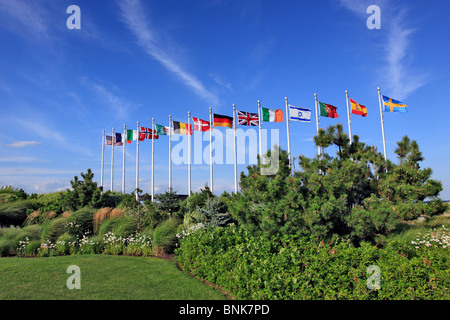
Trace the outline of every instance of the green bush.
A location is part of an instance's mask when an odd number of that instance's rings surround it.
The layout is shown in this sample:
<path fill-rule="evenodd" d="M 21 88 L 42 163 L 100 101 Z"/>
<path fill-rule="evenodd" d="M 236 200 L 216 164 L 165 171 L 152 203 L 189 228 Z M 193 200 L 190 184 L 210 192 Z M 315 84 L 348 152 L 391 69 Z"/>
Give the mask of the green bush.
<path fill-rule="evenodd" d="M 28 240 L 37 240 L 41 239 L 41 233 L 42 227 L 41 225 L 33 224 L 35 225 L 30 225 L 25 227 L 21 229 L 21 231 L 16 238 L 16 240 L 21 241 L 25 240 L 25 238 L 28 238 Z"/>
<path fill-rule="evenodd" d="M 417 249 L 402 242 L 388 241 L 386 247 L 379 248 L 363 241 L 358 247 L 347 241 L 338 241 L 331 243 L 316 242 L 311 238 L 297 238 L 293 236 L 284 236 L 280 242 L 260 236 L 253 236 L 247 231 L 233 226 L 228 228 L 211 227 L 198 230 L 181 240 L 180 248 L 175 250 L 175 258 L 185 270 L 202 279 L 212 282 L 231 292 L 237 299 L 272 300 L 303 299 L 347 299 L 368 300 L 389 299 L 393 300 L 416 299 L 449 299 L 450 277 L 448 273 L 448 267 L 450 260 L 448 249 L 436 248 Z M 368 276 L 367 271 L 371 264 L 380 267 L 381 289 L 368 289 L 367 284 Z"/>
<path fill-rule="evenodd" d="M 44 241 L 49 241 L 53 243 L 55 243 L 55 242 L 58 237 L 66 232 L 67 226 L 68 218 L 63 217 L 59 217 L 51 220 L 45 224 L 44 224 L 42 228 L 41 239 Z"/>
<path fill-rule="evenodd" d="M 14 240 L 8 239 L 2 239 L 4 238 L 0 239 L 0 256 L 3 257 L 11 255 L 14 255 L 16 250 L 16 244 Z"/>
<path fill-rule="evenodd" d="M 115 223 L 114 224 L 111 231 L 117 236 L 122 236 L 120 237 L 125 238 L 135 233 L 136 233 L 138 222 L 134 217 L 126 216 L 124 216 Z"/>
<path fill-rule="evenodd" d="M 109 218 L 102 222 L 101 226 L 98 232 L 99 235 L 103 235 L 107 233 L 112 231 L 115 225 L 116 224 L 120 221 L 121 221 L 123 217 L 112 217 L 114 218 Z"/>
<path fill-rule="evenodd" d="M 26 250 L 25 252 L 27 257 L 34 257 L 36 256 L 41 245 L 41 241 L 39 240 L 31 240 L 26 246 Z"/>
<path fill-rule="evenodd" d="M 153 233 L 153 248 L 157 253 L 162 251 L 166 253 L 171 253 L 175 248 L 177 242 L 177 238 L 176 236 L 177 232 L 177 228 L 180 223 L 177 219 L 172 218 L 164 221 L 157 225 Z"/>
<path fill-rule="evenodd" d="M 71 254 L 71 249 L 72 243 L 74 243 L 76 239 L 75 236 L 72 235 L 66 232 L 58 237 L 56 241 L 56 254 L 59 255 L 67 255 Z"/>
<path fill-rule="evenodd" d="M 18 226 L 23 224 L 27 217 L 27 211 L 33 208 L 33 200 L 19 200 L 11 202 L 4 203 L 0 203 L 0 226 L 3 225 L 9 226 L 10 225 L 14 225 Z"/>
<path fill-rule="evenodd" d="M 93 218 L 95 211 L 97 210 L 89 207 L 84 207 L 74 212 L 68 217 L 67 222 L 68 223 L 67 230 L 68 233 L 81 238 L 84 234 L 93 234 Z"/>

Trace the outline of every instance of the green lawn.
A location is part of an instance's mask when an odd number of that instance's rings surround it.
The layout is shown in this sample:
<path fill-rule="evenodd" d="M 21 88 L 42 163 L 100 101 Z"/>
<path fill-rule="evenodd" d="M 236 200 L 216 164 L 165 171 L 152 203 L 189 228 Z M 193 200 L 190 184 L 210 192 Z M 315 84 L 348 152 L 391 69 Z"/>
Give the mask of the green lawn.
<path fill-rule="evenodd" d="M 68 256 L 41 258 L 0 258 L 0 300 L 53 300 L 57 299 L 72 300 L 188 300 L 212 300 L 227 299 L 224 295 L 210 287 L 196 280 L 178 269 L 174 263 L 166 260 L 156 258 L 100 255 L 76 255 Z M 76 265 L 80 268 L 81 276 L 81 289 L 68 289 L 66 283 L 71 274 L 66 273 L 67 267 L 71 265 Z"/>

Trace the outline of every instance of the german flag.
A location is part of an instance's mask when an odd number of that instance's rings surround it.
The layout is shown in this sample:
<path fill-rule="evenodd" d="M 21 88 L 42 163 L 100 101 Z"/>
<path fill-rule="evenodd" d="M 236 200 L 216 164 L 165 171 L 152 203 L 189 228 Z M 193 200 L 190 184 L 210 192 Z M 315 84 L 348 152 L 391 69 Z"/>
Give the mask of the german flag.
<path fill-rule="evenodd" d="M 225 116 L 226 115 L 213 114 L 214 122 L 214 127 L 227 127 L 232 128 L 233 121 L 233 117 Z"/>

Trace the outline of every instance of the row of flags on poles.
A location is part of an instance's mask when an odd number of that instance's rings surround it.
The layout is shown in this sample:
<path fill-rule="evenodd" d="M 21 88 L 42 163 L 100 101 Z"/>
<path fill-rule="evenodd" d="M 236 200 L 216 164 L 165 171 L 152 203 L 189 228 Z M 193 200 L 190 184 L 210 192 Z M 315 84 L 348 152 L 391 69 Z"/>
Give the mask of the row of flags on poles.
<path fill-rule="evenodd" d="M 136 130 L 127 130 L 124 124 L 124 133 L 117 133 L 113 131 L 112 135 L 105 135 L 103 130 L 104 145 L 123 146 L 137 140 L 137 149 L 140 142 L 147 140 L 152 140 L 152 144 L 160 135 L 165 136 L 169 136 L 169 157 L 171 148 L 170 146 L 171 136 L 175 134 L 192 135 L 194 131 L 202 131 L 200 132 L 212 131 L 214 127 L 236 128 L 238 126 L 259 126 L 260 130 L 260 156 L 262 156 L 261 139 L 261 126 L 263 122 L 272 122 L 279 123 L 284 122 L 284 114 L 282 109 L 273 109 L 261 107 L 258 100 L 258 112 L 249 112 L 235 109 L 233 104 L 233 116 L 212 113 L 210 107 L 210 121 L 190 116 L 189 111 L 188 123 L 171 120 L 171 116 L 169 116 L 169 126 L 156 124 L 153 119 L 152 128 L 137 125 Z M 378 87 L 384 151 L 386 157 L 383 117 L 384 112 L 394 112 L 407 113 L 407 105 L 395 99 L 382 95 Z M 288 152 L 290 156 L 289 122 L 293 121 L 306 122 L 311 122 L 312 109 L 300 107 L 288 104 L 286 97 L 286 120 L 288 140 Z M 315 95 L 316 118 L 317 132 L 319 129 L 319 117 L 338 118 L 337 107 L 331 104 L 325 103 L 317 100 L 317 95 Z M 366 117 L 368 113 L 366 106 L 359 103 L 349 97 L 346 90 L 347 112 L 350 141 L 352 140 L 350 122 L 350 114 Z M 103 168 L 104 146 L 102 142 L 102 171 L 101 184 L 103 187 Z M 237 193 L 237 182 L 236 163 L 235 166 L 235 188 Z M 111 167 L 111 191 L 112 189 L 113 172 Z M 211 162 L 211 191 L 212 189 L 212 160 Z M 136 189 L 138 186 L 138 174 L 136 172 Z M 152 173 L 153 171 L 153 145 L 152 147 Z M 138 172 L 138 160 L 135 167 Z M 169 170 L 171 170 L 170 158 L 169 160 Z M 123 163 L 125 163 L 125 149 L 124 152 L 124 158 Z M 190 179 L 190 164 L 189 166 L 189 181 Z M 152 197 L 153 195 L 153 183 L 152 181 Z M 124 180 L 122 190 L 124 193 Z M 169 189 L 172 185 L 169 181 Z"/>
<path fill-rule="evenodd" d="M 124 142 L 131 143 L 136 140 L 143 141 L 146 139 L 159 139 L 159 135 L 180 134 L 184 134 L 188 135 L 193 133 L 193 131 L 210 131 L 213 127 L 233 127 L 233 117 L 219 114 L 214 114 L 214 126 L 208 121 L 198 118 L 192 117 L 193 125 L 176 121 L 172 121 L 172 128 L 159 124 L 155 124 L 156 129 L 152 129 L 145 127 L 140 127 L 140 131 L 136 130 L 127 130 L 126 133 L 115 133 L 115 137 L 106 135 L 106 145 L 122 146 Z M 261 116 L 257 113 L 253 113 L 237 110 L 237 125 L 258 126 L 261 118 L 262 122 L 283 122 L 284 115 L 282 109 L 277 109 L 261 108 Z M 311 116 L 311 109 L 289 105 L 290 117 L 288 118 L 292 121 L 310 122 Z M 385 112 L 396 112 L 407 113 L 407 105 L 399 101 L 386 96 L 382 96 Z M 321 117 L 338 118 L 337 107 L 319 101 L 319 113 Z M 365 117 L 367 116 L 367 107 L 350 98 L 351 113 Z"/>

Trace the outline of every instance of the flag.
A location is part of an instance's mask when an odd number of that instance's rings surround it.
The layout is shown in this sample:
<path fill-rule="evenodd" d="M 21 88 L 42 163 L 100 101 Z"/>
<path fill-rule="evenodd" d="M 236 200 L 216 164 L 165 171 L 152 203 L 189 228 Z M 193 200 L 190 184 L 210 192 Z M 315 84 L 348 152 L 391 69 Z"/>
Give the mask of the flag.
<path fill-rule="evenodd" d="M 168 135 L 169 131 L 169 127 L 168 126 L 158 125 L 160 124 L 155 124 L 156 130 L 156 134 L 159 135 Z"/>
<path fill-rule="evenodd" d="M 339 117 L 336 111 L 337 107 L 333 106 L 329 104 L 324 104 L 326 103 L 319 102 L 320 110 L 320 116 L 335 118 Z"/>
<path fill-rule="evenodd" d="M 295 106 L 289 105 L 290 111 L 290 119 L 292 120 L 306 122 L 310 122 L 311 114 L 311 110 L 306 108 L 297 107 Z"/>
<path fill-rule="evenodd" d="M 383 103 L 385 107 L 384 111 L 393 112 L 397 112 L 406 113 L 407 111 L 407 106 L 401 102 L 397 100 L 385 96 L 381 96 L 383 97 Z"/>
<path fill-rule="evenodd" d="M 139 135 L 137 130 L 127 130 L 127 142 L 130 143 L 134 140 L 138 140 Z"/>
<path fill-rule="evenodd" d="M 193 122 L 194 120 L 194 125 L 193 130 L 198 131 L 210 131 L 211 129 L 211 125 L 209 121 L 206 121 L 198 118 L 192 117 Z"/>
<path fill-rule="evenodd" d="M 175 121 L 171 121 L 173 122 L 173 129 L 175 134 L 185 134 L 187 135 L 192 134 L 192 125 L 190 126 L 190 130 L 188 130 L 188 124 Z"/>
<path fill-rule="evenodd" d="M 367 115 L 367 109 L 365 106 L 358 104 L 355 100 L 351 99 L 350 98 L 351 108 L 351 113 L 354 114 L 360 115 L 364 117 L 368 116 Z"/>
<path fill-rule="evenodd" d="M 262 119 L 263 121 L 272 122 L 283 122 L 283 111 L 280 109 L 275 109 L 261 108 L 262 112 Z"/>
<path fill-rule="evenodd" d="M 159 137 L 160 136 L 156 135 L 156 130 L 153 130 L 149 128 L 144 127 L 140 127 L 139 140 L 140 141 L 142 141 L 146 139 L 158 139 Z"/>
<path fill-rule="evenodd" d="M 233 121 L 233 117 L 225 116 L 226 115 L 213 114 L 214 122 L 214 127 L 219 127 L 217 126 L 223 127 L 227 127 L 232 128 Z"/>
<path fill-rule="evenodd" d="M 236 110 L 237 111 L 238 121 L 238 125 L 257 126 L 259 125 L 259 115 L 256 113 L 252 113 L 244 112 Z"/>
<path fill-rule="evenodd" d="M 106 145 L 112 145 L 112 136 L 110 136 L 106 135 Z"/>
<path fill-rule="evenodd" d="M 121 133 L 115 133 L 115 141 L 114 145 L 117 146 L 122 146 L 123 144 L 124 139 L 123 136 L 125 136 Z"/>

